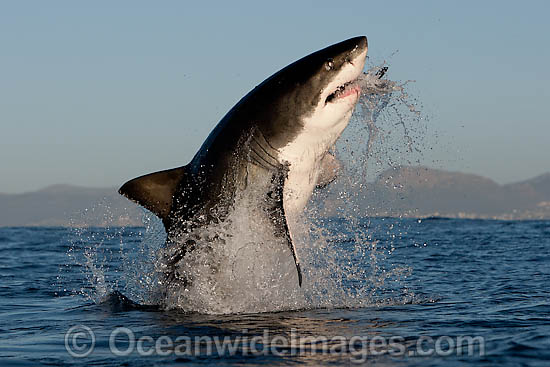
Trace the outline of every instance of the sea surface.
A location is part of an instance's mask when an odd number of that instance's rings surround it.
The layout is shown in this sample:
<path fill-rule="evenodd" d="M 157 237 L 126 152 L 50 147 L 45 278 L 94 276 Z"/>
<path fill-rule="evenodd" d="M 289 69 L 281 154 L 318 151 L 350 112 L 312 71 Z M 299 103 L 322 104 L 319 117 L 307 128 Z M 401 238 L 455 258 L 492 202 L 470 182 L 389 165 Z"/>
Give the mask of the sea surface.
<path fill-rule="evenodd" d="M 199 365 L 253 365 L 262 366 L 285 365 L 313 366 L 366 365 L 401 366 L 548 366 L 550 362 L 550 221 L 498 221 L 486 220 L 365 218 L 358 221 L 360 228 L 377 245 L 371 256 L 352 262 L 358 239 L 352 234 L 330 244 L 342 254 L 343 269 L 363 275 L 362 269 L 377 269 L 372 277 L 344 276 L 334 297 L 339 298 L 343 291 L 352 293 L 365 288 L 363 282 L 374 283 L 369 292 L 353 295 L 362 301 L 345 307 L 335 298 L 331 308 L 331 289 L 325 289 L 324 307 L 280 312 L 216 315 L 184 312 L 140 304 L 124 283 L 129 270 L 120 270 L 124 257 L 110 256 L 144 241 L 145 228 L 78 229 L 56 228 L 0 228 L 0 366 L 53 365 L 114 366 Z M 96 259 L 87 264 L 73 259 L 89 252 L 99 242 L 103 250 L 83 257 Z M 336 218 L 328 228 L 336 233 L 347 227 Z"/>

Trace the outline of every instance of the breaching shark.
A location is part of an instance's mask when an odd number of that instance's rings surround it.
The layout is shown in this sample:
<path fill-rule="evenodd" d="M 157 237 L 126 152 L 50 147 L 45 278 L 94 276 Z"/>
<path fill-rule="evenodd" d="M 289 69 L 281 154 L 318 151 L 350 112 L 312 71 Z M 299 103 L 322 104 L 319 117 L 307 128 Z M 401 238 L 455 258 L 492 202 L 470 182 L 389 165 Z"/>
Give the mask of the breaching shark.
<path fill-rule="evenodd" d="M 176 260 L 181 260 L 186 253 L 199 245 L 190 241 L 181 241 L 182 234 L 190 233 L 198 227 L 225 220 L 240 194 L 251 187 L 259 210 L 275 235 L 290 247 L 296 267 L 300 287 L 302 283 L 300 263 L 293 240 L 291 224 L 302 213 L 316 186 L 325 186 L 334 179 L 337 163 L 329 151 L 348 124 L 361 91 L 356 81 L 363 71 L 367 52 L 367 37 L 361 36 L 343 41 L 308 55 L 277 72 L 256 87 L 244 97 L 226 114 L 209 135 L 190 163 L 184 166 L 145 175 L 128 181 L 119 189 L 119 193 L 149 210 L 162 220 L 167 234 L 167 242 L 176 243 L 181 242 L 181 250 Z"/>

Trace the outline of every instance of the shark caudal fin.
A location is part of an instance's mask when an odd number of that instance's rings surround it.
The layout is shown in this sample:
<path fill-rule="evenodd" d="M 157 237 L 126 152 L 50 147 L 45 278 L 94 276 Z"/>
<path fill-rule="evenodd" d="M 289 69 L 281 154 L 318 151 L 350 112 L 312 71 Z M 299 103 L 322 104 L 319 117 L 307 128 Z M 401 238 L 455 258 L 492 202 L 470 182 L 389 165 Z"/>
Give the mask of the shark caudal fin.
<path fill-rule="evenodd" d="M 153 173 L 138 177 L 127 182 L 117 191 L 122 195 L 147 209 L 156 215 L 165 222 L 166 222 L 172 209 L 173 198 L 178 186 L 186 174 L 185 166 L 177 168 L 171 169 Z"/>

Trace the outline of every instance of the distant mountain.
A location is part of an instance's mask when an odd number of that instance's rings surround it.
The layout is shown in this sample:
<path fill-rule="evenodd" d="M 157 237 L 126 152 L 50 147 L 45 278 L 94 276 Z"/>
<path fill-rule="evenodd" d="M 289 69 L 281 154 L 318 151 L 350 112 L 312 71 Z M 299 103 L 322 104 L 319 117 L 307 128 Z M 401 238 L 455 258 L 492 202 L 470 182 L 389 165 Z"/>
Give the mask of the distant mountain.
<path fill-rule="evenodd" d="M 480 218 L 511 219 L 525 219 L 550 218 L 550 173 L 545 174 L 522 182 L 504 185 L 500 185 L 490 179 L 478 175 L 444 171 L 425 167 L 400 167 L 383 172 L 367 190 L 364 200 L 368 215 L 388 215 L 392 216 L 401 215 L 417 217 L 434 216 Z"/>
<path fill-rule="evenodd" d="M 141 210 L 136 205 L 119 195 L 114 188 L 89 188 L 67 185 L 53 185 L 38 191 L 19 194 L 0 194 L 0 226 L 120 226 L 141 225 Z"/>
<path fill-rule="evenodd" d="M 550 219 L 550 172 L 519 183 L 500 185 L 490 179 L 477 175 L 446 171 L 422 167 L 403 166 L 383 172 L 373 183 L 368 184 L 360 196 L 362 215 L 420 217 L 435 216 L 473 218 L 516 219 Z M 136 205 L 119 195 L 114 188 L 89 188 L 66 185 L 54 185 L 35 192 L 16 194 L 0 194 L 0 226 L 123 226 L 142 225 L 141 218 L 144 212 Z"/>

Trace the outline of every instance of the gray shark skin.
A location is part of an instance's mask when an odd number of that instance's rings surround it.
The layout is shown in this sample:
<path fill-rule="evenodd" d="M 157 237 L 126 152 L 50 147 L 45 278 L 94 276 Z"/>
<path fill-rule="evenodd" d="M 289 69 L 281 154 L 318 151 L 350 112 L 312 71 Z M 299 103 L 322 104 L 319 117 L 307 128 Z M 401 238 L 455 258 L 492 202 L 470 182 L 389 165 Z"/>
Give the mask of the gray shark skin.
<path fill-rule="evenodd" d="M 349 39 L 313 53 L 289 65 L 262 82 L 238 102 L 215 127 L 189 164 L 176 168 L 145 175 L 126 182 L 119 190 L 120 194 L 148 209 L 162 220 L 167 234 L 167 241 L 173 243 L 181 242 L 182 235 L 188 234 L 198 227 L 225 220 L 239 193 L 254 187 L 254 198 L 271 225 L 274 234 L 289 246 L 295 261 L 300 287 L 302 282 L 300 265 L 293 242 L 289 224 L 299 216 L 314 188 L 324 186 L 334 179 L 326 172 L 334 172 L 334 158 L 328 152 L 348 123 L 360 93 L 359 87 L 353 83 L 363 71 L 367 49 L 367 38 L 362 36 Z M 189 251 L 200 244 L 188 240 L 181 244 L 181 252 L 173 261 L 179 261 Z"/>

